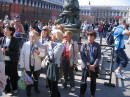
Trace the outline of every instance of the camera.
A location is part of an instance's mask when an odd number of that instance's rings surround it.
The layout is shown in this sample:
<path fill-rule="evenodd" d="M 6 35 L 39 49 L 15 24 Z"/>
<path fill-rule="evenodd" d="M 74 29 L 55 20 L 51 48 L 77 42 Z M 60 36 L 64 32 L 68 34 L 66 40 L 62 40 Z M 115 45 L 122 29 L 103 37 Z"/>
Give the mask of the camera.
<path fill-rule="evenodd" d="M 128 30 L 129 28 L 129 24 L 125 24 L 126 29 Z"/>

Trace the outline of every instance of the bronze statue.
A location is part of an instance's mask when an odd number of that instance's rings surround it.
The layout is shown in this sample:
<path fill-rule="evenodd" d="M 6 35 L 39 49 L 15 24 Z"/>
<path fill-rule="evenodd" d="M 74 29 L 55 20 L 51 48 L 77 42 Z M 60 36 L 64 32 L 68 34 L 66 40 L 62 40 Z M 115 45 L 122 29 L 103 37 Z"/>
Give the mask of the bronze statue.
<path fill-rule="evenodd" d="M 79 8 L 79 4 L 78 0 L 64 0 L 64 5 L 63 6 L 64 10 L 60 15 L 57 21 L 58 24 L 64 24 L 65 28 L 71 28 L 75 29 L 80 28 L 81 23 L 79 19 L 79 12 L 80 12 Z"/>

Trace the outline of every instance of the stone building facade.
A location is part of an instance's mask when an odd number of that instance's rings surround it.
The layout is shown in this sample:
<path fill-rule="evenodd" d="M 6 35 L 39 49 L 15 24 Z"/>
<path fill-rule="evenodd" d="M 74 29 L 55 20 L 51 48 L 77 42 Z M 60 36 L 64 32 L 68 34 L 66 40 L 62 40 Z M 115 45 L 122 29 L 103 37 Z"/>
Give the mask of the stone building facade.
<path fill-rule="evenodd" d="M 128 12 L 129 7 L 127 6 L 80 6 L 80 10 L 81 10 L 80 14 L 88 17 L 89 16 L 95 17 L 93 18 L 94 20 L 92 21 L 97 22 L 102 21 L 106 21 L 115 22 L 113 21 L 118 22 L 122 22 L 120 21 L 124 20 L 128 21 L 129 10 Z"/>

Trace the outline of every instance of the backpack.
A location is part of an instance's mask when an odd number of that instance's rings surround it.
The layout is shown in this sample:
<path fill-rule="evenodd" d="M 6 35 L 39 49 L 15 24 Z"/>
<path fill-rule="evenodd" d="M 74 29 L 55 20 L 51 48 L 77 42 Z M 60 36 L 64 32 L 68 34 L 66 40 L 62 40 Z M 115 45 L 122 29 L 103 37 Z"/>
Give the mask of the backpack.
<path fill-rule="evenodd" d="M 115 39 L 114 38 L 113 34 L 116 29 L 117 28 L 113 28 L 113 31 L 111 31 L 106 40 L 107 45 L 109 45 L 109 46 L 114 44 Z M 118 37 L 117 35 L 116 39 Z"/>
<path fill-rule="evenodd" d="M 104 28 L 100 25 L 98 29 L 100 31 L 104 30 L 102 29 Z"/>

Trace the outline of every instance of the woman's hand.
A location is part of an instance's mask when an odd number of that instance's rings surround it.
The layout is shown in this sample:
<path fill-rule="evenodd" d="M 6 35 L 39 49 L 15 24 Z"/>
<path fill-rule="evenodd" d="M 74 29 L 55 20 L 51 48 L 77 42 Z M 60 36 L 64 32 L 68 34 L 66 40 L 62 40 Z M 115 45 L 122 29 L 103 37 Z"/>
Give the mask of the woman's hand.
<path fill-rule="evenodd" d="M 41 52 L 37 49 L 35 49 L 35 52 L 38 56 L 40 53 Z"/>
<path fill-rule="evenodd" d="M 95 65 L 89 65 L 89 70 L 90 70 L 94 72 L 95 72 Z"/>
<path fill-rule="evenodd" d="M 77 67 L 76 66 L 76 64 L 73 64 L 73 68 Z"/>
<path fill-rule="evenodd" d="M 8 49 L 9 48 L 2 48 L 2 52 L 5 53 Z"/>
<path fill-rule="evenodd" d="M 50 46 L 53 46 L 53 41 L 50 41 Z"/>
<path fill-rule="evenodd" d="M 24 69 L 26 68 L 21 68 L 22 71 L 26 70 Z"/>

